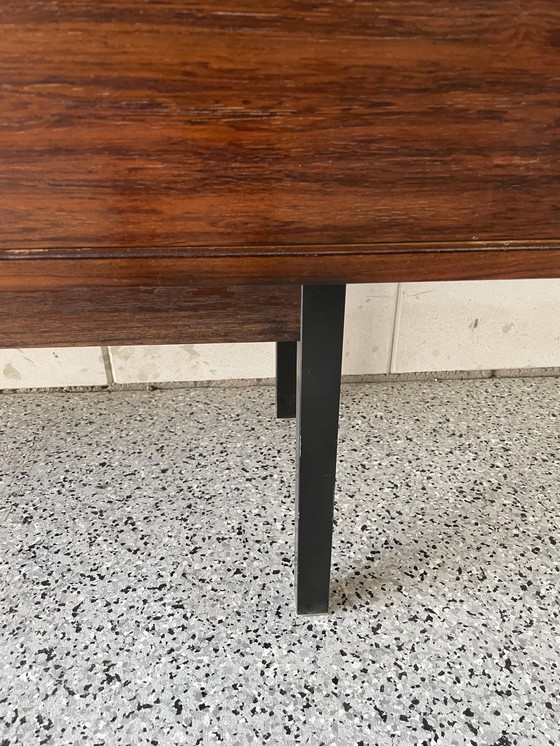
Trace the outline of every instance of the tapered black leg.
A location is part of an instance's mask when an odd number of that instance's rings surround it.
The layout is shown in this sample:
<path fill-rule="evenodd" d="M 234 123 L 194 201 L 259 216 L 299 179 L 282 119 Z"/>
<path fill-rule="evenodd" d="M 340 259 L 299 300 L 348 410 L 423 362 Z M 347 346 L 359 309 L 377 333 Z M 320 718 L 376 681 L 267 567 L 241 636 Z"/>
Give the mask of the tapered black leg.
<path fill-rule="evenodd" d="M 334 494 L 336 462 L 345 298 L 345 285 L 304 286 L 302 294 L 301 340 L 298 346 L 298 396 L 297 415 L 298 419 L 296 545 L 296 585 L 298 614 L 316 614 L 328 611 Z"/>
<path fill-rule="evenodd" d="M 296 390 L 297 368 L 297 342 L 277 342 L 276 347 L 276 412 L 278 418 L 292 418 L 296 416 Z"/>

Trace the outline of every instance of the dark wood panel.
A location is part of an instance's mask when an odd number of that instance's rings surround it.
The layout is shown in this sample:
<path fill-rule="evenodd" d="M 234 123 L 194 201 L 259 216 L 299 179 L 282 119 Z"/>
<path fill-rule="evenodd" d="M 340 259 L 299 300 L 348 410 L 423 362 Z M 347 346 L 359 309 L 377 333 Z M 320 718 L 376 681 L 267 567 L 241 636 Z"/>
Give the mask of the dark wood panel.
<path fill-rule="evenodd" d="M 1 293 L 0 298 L 0 347 L 10 347 L 182 343 L 292 341 L 299 339 L 300 290 L 297 286 L 237 287 L 223 288 L 121 288 L 118 293 L 100 288 L 49 290 L 35 292 Z"/>
<path fill-rule="evenodd" d="M 398 0 L 298 2 L 291 0 L 162 0 L 156 3 L 116 0 L 97 3 L 84 0 L 4 0 L 0 6 L 0 227 L 0 244 L 5 248 L 80 248 L 106 251 L 126 247 L 206 247 L 286 245 L 287 252 L 296 245 L 449 241 L 548 239 L 558 237 L 560 222 L 560 4 L 555 0 Z"/>
<path fill-rule="evenodd" d="M 380 253 L 365 253 L 289 256 L 168 258 L 76 259 L 34 259 L 0 260 L 0 292 L 29 292 L 59 289 L 94 288 L 112 288 L 119 291 L 124 288 L 150 286 L 171 287 L 176 286 L 197 287 L 239 284 L 252 285 L 339 283 L 395 282 L 560 277 L 560 246 L 549 248 L 507 250 Z M 265 291 L 262 301 L 267 303 Z"/>

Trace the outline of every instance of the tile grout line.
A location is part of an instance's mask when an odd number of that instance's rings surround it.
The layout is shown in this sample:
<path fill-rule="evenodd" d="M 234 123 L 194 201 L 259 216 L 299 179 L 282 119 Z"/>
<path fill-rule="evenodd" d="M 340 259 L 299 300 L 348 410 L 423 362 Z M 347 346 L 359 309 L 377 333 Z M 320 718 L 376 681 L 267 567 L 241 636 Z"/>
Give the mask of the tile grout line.
<path fill-rule="evenodd" d="M 398 348 L 398 336 L 400 332 L 401 304 L 402 291 L 403 283 L 397 283 L 395 306 L 391 341 L 388 358 L 388 367 L 387 374 L 393 374 L 395 366 Z"/>
<path fill-rule="evenodd" d="M 102 358 L 105 369 L 107 380 L 107 385 L 111 386 L 115 383 L 111 359 L 108 346 L 102 346 L 101 349 Z"/>

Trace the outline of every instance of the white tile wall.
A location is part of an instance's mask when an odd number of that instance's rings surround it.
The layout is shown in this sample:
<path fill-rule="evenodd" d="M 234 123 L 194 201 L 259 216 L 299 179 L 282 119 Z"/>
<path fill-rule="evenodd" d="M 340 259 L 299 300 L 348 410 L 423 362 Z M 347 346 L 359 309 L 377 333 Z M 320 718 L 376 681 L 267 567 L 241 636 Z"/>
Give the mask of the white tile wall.
<path fill-rule="evenodd" d="M 492 369 L 560 366 L 560 280 L 424 283 L 349 286 L 348 294 L 343 372 L 347 374 Z M 109 349 L 114 379 L 118 383 L 214 380 L 248 378 L 271 378 L 274 374 L 274 344 L 239 344 L 235 345 L 198 345 L 115 347 Z M 50 387 L 92 385 L 104 385 L 108 382 L 100 348 L 57 348 L 47 349 L 0 350 L 0 388 Z"/>
<path fill-rule="evenodd" d="M 274 376 L 274 343 L 241 343 L 237 344 L 177 345 L 147 346 L 122 346 L 109 348 L 115 383 L 183 381 L 204 381 L 247 378 L 269 378 Z"/>
<path fill-rule="evenodd" d="M 398 284 L 371 284 L 369 285 L 349 285 L 347 291 L 347 301 L 345 319 L 345 337 L 343 367 L 343 374 L 352 375 L 390 372 L 390 364 Z"/>
<path fill-rule="evenodd" d="M 560 280 L 534 280 L 404 284 L 400 286 L 392 364 L 392 372 L 466 370 L 560 366 Z"/>
<path fill-rule="evenodd" d="M 100 348 L 90 347 L 76 348 L 16 349 L 0 349 L 0 388 L 5 389 L 75 386 L 107 385 L 107 375 Z"/>

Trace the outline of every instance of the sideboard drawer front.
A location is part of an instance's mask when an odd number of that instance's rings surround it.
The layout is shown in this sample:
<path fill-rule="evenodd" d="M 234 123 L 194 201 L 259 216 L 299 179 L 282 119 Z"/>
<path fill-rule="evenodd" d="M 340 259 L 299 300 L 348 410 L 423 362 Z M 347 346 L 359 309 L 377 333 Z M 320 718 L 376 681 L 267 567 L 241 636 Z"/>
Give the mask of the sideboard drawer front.
<path fill-rule="evenodd" d="M 560 4 L 555 0 L 438 0 L 298 3 L 285 0 L 163 0 L 157 3 L 115 0 L 109 2 L 4 0 L 1 5 L 0 249 L 87 249 L 110 252 L 123 248 L 201 248 L 224 252 L 230 247 L 302 246 L 366 243 L 557 239 L 560 219 Z"/>
<path fill-rule="evenodd" d="M 88 345 L 162 344 L 233 342 L 294 341 L 299 338 L 300 288 L 296 286 L 238 286 L 223 288 L 179 288 L 175 287 L 110 289 L 96 288 L 14 293 L 2 293 L 0 307 L 0 347 L 16 347 Z"/>

